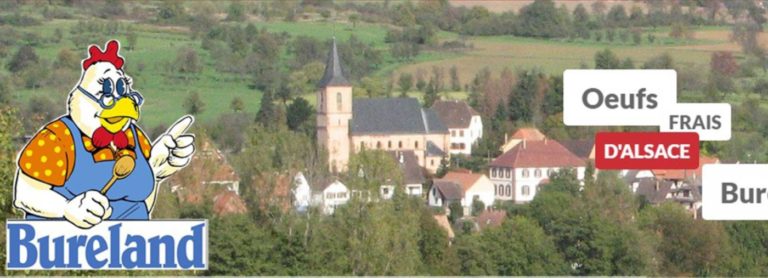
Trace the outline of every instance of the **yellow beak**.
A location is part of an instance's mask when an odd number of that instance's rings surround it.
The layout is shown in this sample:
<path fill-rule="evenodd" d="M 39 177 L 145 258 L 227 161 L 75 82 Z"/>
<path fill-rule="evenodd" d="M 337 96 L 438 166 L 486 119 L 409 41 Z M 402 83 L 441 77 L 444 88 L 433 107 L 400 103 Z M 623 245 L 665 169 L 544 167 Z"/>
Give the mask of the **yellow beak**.
<path fill-rule="evenodd" d="M 113 107 L 102 111 L 99 116 L 102 126 L 111 133 L 115 133 L 121 130 L 131 119 L 138 120 L 139 118 L 139 111 L 138 107 L 132 99 L 128 98 L 120 98 Z"/>

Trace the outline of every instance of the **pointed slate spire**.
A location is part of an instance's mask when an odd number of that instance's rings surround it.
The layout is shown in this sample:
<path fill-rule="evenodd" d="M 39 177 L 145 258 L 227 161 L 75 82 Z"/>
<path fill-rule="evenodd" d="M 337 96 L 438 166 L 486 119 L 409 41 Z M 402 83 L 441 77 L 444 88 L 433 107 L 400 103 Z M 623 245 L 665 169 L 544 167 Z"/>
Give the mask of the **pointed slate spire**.
<path fill-rule="evenodd" d="M 329 52 L 324 73 L 324 74 L 318 85 L 319 87 L 338 86 L 351 86 L 350 82 L 344 77 L 343 70 L 341 66 L 341 62 L 338 53 L 335 36 L 334 36 L 331 50 Z"/>

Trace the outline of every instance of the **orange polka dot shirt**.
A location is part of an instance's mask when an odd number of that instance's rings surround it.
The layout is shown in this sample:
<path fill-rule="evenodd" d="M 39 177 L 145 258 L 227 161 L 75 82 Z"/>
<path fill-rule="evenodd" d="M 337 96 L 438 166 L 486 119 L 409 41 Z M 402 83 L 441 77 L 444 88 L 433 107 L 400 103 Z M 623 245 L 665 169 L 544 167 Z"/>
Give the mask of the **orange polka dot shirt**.
<path fill-rule="evenodd" d="M 36 134 L 28 143 L 21 152 L 18 162 L 19 169 L 26 175 L 44 183 L 54 186 L 63 186 L 65 182 L 70 176 L 75 164 L 74 139 L 68 127 L 60 119 L 50 123 Z M 130 128 L 125 131 L 129 143 L 127 148 L 115 151 L 109 148 L 96 149 L 91 142 L 91 138 L 83 136 L 77 140 L 82 140 L 85 148 L 92 153 L 95 162 L 110 161 L 122 156 L 130 156 L 136 159 L 134 135 L 137 136 L 143 157 L 148 159 L 151 145 L 148 139 L 137 126 L 135 135 Z"/>

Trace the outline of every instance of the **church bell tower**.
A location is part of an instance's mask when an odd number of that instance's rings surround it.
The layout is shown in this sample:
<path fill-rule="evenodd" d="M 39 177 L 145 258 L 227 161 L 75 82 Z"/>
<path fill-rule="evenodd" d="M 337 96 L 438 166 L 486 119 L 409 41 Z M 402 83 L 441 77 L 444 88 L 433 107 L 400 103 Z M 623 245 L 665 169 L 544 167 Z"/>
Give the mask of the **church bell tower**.
<path fill-rule="evenodd" d="M 350 153 L 350 144 L 349 123 L 352 118 L 352 87 L 350 82 L 345 78 L 337 49 L 335 36 L 327 58 L 324 74 L 318 85 L 317 100 L 317 130 L 318 142 L 326 151 L 328 155 L 328 162 L 331 172 L 337 172 L 346 171 Z"/>

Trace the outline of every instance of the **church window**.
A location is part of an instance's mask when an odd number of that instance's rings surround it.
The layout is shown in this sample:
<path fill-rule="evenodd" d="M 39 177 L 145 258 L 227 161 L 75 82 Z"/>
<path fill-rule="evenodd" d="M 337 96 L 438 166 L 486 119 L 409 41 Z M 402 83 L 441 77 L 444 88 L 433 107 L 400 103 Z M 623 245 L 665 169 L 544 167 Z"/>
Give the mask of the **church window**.
<path fill-rule="evenodd" d="M 320 110 L 323 111 L 324 105 L 324 93 L 320 93 Z"/>
<path fill-rule="evenodd" d="M 337 112 L 342 110 L 342 96 L 341 92 L 337 92 L 336 99 Z"/>
<path fill-rule="evenodd" d="M 522 187 L 522 195 L 524 196 L 528 196 L 530 193 L 530 187 L 526 185 Z"/>
<path fill-rule="evenodd" d="M 380 141 L 377 141 L 377 149 L 381 149 L 382 147 L 382 145 Z"/>
<path fill-rule="evenodd" d="M 392 147 L 392 141 L 388 141 L 388 149 L 391 149 Z"/>
<path fill-rule="evenodd" d="M 417 141 L 415 141 L 415 149 L 419 149 L 419 142 Z"/>
<path fill-rule="evenodd" d="M 398 143 L 398 148 L 402 149 L 403 147 L 403 143 L 404 142 L 400 141 Z"/>

